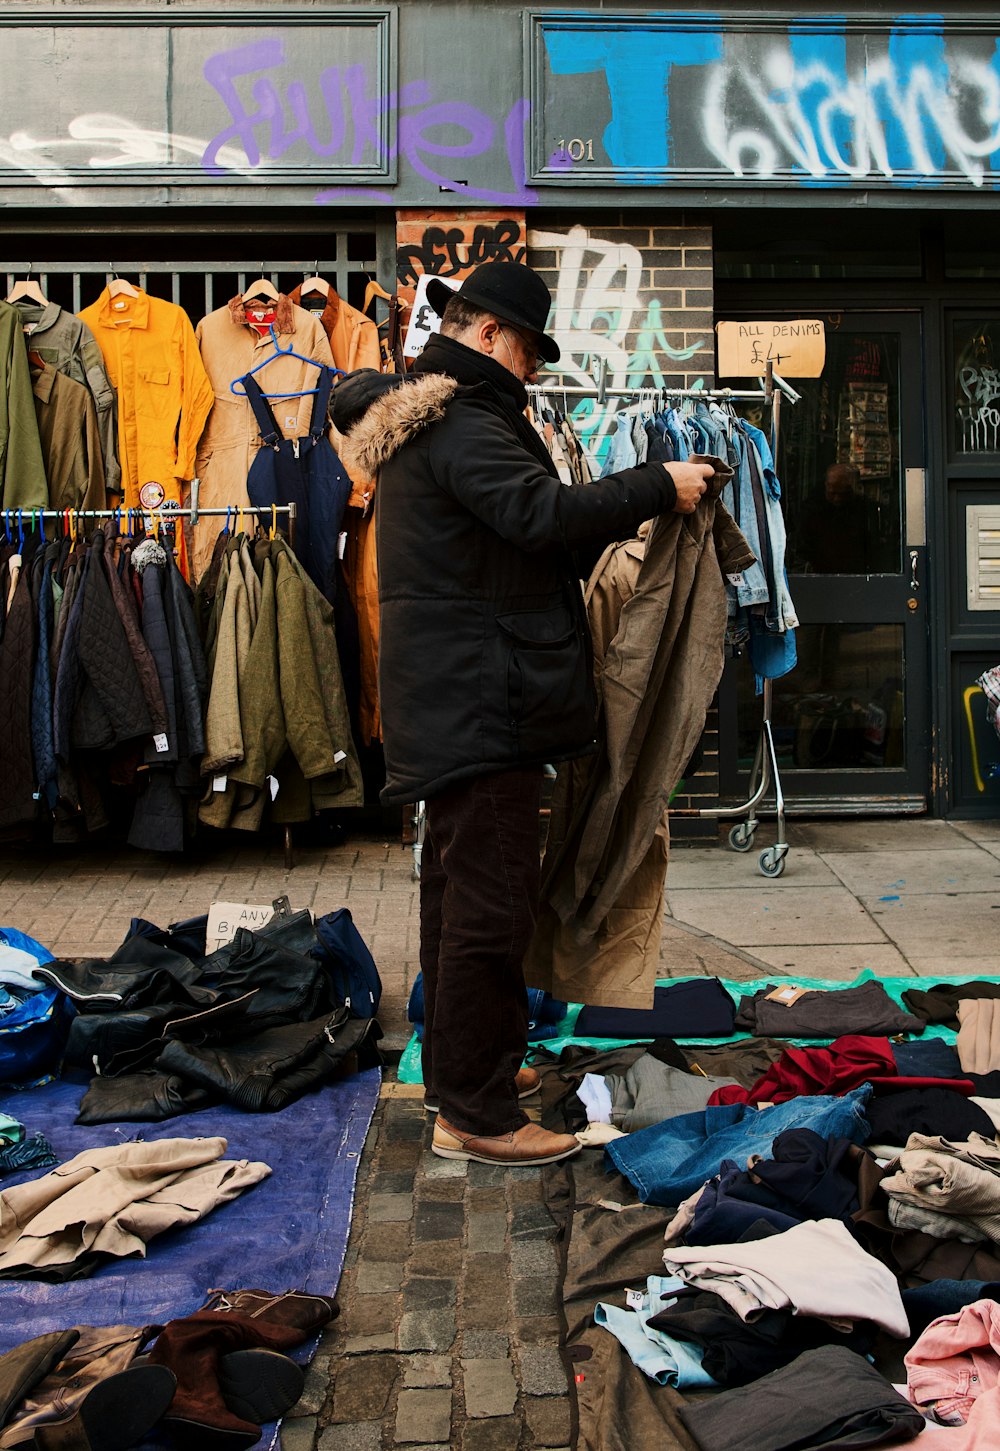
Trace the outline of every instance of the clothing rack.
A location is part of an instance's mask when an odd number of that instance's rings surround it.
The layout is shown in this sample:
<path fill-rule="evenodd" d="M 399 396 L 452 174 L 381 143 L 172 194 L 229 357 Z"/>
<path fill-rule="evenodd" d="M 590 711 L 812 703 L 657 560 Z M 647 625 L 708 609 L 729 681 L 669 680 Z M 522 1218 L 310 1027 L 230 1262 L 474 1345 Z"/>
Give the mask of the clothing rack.
<path fill-rule="evenodd" d="M 297 508 L 295 503 L 262 507 L 245 504 L 199 509 L 197 501 L 197 480 L 192 480 L 191 504 L 185 507 L 148 509 L 142 508 L 125 509 L 85 510 L 22 509 L 0 511 L 0 517 L 9 523 L 12 517 L 17 525 L 23 528 L 26 515 L 29 529 L 35 520 L 54 520 L 77 523 L 115 518 L 120 522 L 135 514 L 157 519 L 161 525 L 171 523 L 179 519 L 187 519 L 194 525 L 200 518 L 213 517 L 240 520 L 241 516 L 250 515 L 258 519 L 273 519 L 286 515 L 288 522 L 289 543 L 294 550 L 294 531 Z M 284 863 L 286 871 L 294 867 L 294 850 L 291 824 L 284 825 Z"/>
<path fill-rule="evenodd" d="M 750 777 L 748 799 L 735 807 L 696 808 L 690 812 L 680 809 L 677 814 L 693 815 L 701 819 L 726 820 L 745 817 L 730 829 L 728 840 L 730 848 L 739 852 L 751 852 L 759 820 L 757 809 L 773 786 L 777 830 L 775 844 L 759 853 L 758 867 L 763 876 L 776 879 L 783 874 L 789 847 L 786 837 L 785 806 L 772 728 L 773 682 L 766 677 L 763 682 L 761 727 Z M 766 401 L 772 404 L 771 447 L 777 459 L 782 396 L 795 405 L 801 396 L 767 364 L 766 374 L 759 379 L 760 390 L 644 388 L 606 388 L 605 383 L 605 364 L 603 358 L 593 388 L 542 384 L 528 385 L 532 397 L 552 393 L 558 396 L 593 397 L 600 405 L 610 398 L 631 398 L 639 402 L 643 394 L 653 398 L 725 401 Z"/>

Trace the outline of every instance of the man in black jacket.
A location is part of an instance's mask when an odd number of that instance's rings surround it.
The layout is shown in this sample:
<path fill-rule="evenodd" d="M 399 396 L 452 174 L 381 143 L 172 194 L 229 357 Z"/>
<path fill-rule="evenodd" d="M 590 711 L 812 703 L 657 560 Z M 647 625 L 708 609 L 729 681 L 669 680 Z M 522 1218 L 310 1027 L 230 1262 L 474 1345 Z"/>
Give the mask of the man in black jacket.
<path fill-rule="evenodd" d="M 343 381 L 334 394 L 334 422 L 347 436 L 344 459 L 350 471 L 377 478 L 376 504 L 380 615 L 379 691 L 386 764 L 385 803 L 426 800 L 427 826 L 421 861 L 420 918 L 425 1010 L 423 1061 L 426 1106 L 437 1114 L 432 1147 L 440 1156 L 511 1165 L 542 1164 L 576 1153 L 577 1141 L 530 1123 L 517 1101 L 538 1086 L 538 1074 L 522 1066 L 527 1044 L 527 1005 L 522 963 L 537 913 L 539 866 L 538 815 L 543 764 L 587 753 L 595 747 L 596 706 L 589 635 L 576 555 L 632 535 L 642 521 L 664 511 L 693 512 L 713 471 L 706 465 L 649 463 L 584 486 L 565 486 L 524 411 L 539 360 L 558 362 L 560 348 L 544 331 L 551 299 L 541 278 L 520 263 L 486 263 L 470 274 L 456 294 L 433 278 L 426 293 L 443 321 L 405 381 L 364 370 Z"/>

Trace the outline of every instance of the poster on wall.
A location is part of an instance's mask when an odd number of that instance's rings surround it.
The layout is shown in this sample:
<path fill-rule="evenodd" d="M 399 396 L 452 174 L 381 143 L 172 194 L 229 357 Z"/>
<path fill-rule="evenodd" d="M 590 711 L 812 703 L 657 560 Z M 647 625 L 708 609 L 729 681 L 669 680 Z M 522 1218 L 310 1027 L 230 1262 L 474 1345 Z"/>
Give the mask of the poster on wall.
<path fill-rule="evenodd" d="M 422 274 L 418 280 L 403 347 L 403 357 L 412 359 L 419 357 L 430 338 L 440 330 L 441 319 L 427 300 L 427 286 L 429 274 Z M 438 280 L 456 291 L 461 284 L 461 279 L 442 277 Z"/>

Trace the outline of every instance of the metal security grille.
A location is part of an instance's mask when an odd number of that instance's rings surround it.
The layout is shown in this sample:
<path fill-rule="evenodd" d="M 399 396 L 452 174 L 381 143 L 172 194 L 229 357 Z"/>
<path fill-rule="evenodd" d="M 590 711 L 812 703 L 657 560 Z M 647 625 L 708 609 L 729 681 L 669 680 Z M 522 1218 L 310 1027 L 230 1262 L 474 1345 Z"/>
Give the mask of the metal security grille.
<path fill-rule="evenodd" d="M 229 240 L 230 255 L 240 252 L 239 260 L 172 258 L 161 254 L 159 260 L 83 261 L 69 257 L 7 261 L 4 265 L 8 293 L 16 280 L 31 273 L 49 299 L 76 313 L 94 301 L 114 274 L 122 275 L 150 294 L 182 306 L 194 323 L 245 290 L 252 281 L 264 275 L 281 291 L 288 293 L 308 276 L 319 272 L 350 304 L 361 307 L 368 280 L 378 280 L 391 289 L 395 255 L 394 222 L 390 220 L 371 226 L 332 231 L 307 243 L 308 253 L 300 242 L 292 255 L 255 259 L 252 233 L 242 240 L 234 235 Z M 108 253 L 113 253 L 114 240 L 110 233 L 107 238 Z M 69 252 L 72 239 L 62 238 L 61 242 Z"/>

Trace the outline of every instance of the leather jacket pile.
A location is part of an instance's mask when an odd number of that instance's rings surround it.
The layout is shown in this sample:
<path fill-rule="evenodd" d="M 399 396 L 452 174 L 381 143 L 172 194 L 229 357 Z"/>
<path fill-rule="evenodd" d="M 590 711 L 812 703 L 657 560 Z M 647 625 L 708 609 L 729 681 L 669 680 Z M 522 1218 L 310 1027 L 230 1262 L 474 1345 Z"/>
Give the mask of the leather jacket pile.
<path fill-rule="evenodd" d="M 258 931 L 238 930 L 234 940 L 208 955 L 199 954 L 188 923 L 164 932 L 135 919 L 124 942 L 108 960 L 45 963 L 44 980 L 68 996 L 77 1010 L 66 1045 L 66 1063 L 97 1071 L 81 1104 L 78 1122 L 158 1121 L 224 1101 L 248 1112 L 277 1111 L 349 1066 L 366 1067 L 379 1060 L 375 1045 L 382 1034 L 375 1017 L 360 1017 L 343 998 L 344 966 L 332 949 L 328 918 L 313 924 L 309 911 L 280 915 Z"/>

